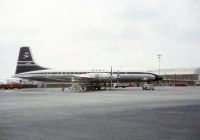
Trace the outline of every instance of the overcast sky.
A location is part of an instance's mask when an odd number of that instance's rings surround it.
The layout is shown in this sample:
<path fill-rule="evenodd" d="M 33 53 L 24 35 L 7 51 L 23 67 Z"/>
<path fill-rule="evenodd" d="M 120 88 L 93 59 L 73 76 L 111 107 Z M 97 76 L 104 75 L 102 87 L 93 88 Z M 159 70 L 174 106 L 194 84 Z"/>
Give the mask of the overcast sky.
<path fill-rule="evenodd" d="M 14 74 L 19 50 L 20 46 L 30 46 L 35 60 L 41 65 L 48 67 L 61 69 L 80 68 L 108 68 L 112 65 L 114 69 L 118 69 L 119 67 L 128 68 L 149 70 L 154 69 L 158 69 L 158 61 L 157 54 L 162 54 L 161 63 L 161 68 L 177 68 L 200 67 L 200 0 L 0 0 L 0 79 L 9 77 Z"/>

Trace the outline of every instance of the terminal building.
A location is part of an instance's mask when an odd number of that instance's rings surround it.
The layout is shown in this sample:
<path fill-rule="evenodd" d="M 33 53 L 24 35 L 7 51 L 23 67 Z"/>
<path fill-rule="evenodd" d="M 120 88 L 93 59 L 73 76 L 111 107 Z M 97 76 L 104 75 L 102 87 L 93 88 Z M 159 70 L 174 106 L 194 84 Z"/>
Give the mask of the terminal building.
<path fill-rule="evenodd" d="M 177 69 L 161 69 L 160 71 L 160 75 L 163 76 L 164 79 L 163 80 L 156 83 L 156 85 L 165 86 L 199 86 L 200 84 L 200 68 L 179 68 Z M 158 70 L 156 71 L 153 72 L 159 74 Z"/>

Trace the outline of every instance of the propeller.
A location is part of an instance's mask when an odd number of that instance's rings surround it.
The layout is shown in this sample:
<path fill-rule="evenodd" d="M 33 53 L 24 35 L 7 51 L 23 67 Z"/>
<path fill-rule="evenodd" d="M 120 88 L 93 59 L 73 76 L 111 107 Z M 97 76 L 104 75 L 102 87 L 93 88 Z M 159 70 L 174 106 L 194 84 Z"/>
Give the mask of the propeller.
<path fill-rule="evenodd" d="M 110 91 L 112 87 L 112 79 L 113 77 L 112 66 L 111 66 L 110 79 Z"/>
<path fill-rule="evenodd" d="M 117 76 L 117 87 L 119 84 L 119 80 L 120 78 L 119 71 L 118 69 Z"/>

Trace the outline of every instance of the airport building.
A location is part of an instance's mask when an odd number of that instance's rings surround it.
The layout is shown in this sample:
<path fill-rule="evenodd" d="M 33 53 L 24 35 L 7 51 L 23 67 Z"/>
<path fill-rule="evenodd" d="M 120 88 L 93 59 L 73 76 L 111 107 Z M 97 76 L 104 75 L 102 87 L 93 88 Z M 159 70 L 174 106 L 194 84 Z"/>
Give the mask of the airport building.
<path fill-rule="evenodd" d="M 167 86 L 193 86 L 200 85 L 200 68 L 179 68 L 177 69 L 162 69 L 160 70 L 160 75 L 163 76 L 164 79 L 163 80 L 156 83 L 156 85 Z M 155 71 L 155 73 L 159 73 L 158 71 L 159 70 Z"/>

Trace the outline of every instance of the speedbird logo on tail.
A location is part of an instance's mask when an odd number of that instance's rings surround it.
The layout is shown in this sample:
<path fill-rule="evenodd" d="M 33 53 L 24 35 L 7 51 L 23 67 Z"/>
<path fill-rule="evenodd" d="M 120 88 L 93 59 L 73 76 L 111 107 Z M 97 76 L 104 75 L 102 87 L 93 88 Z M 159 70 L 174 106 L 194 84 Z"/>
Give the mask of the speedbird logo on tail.
<path fill-rule="evenodd" d="M 25 59 L 29 57 L 30 57 L 30 56 L 29 52 L 25 52 L 23 56 L 23 59 Z"/>

